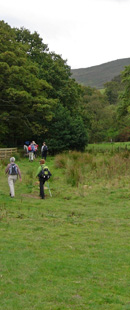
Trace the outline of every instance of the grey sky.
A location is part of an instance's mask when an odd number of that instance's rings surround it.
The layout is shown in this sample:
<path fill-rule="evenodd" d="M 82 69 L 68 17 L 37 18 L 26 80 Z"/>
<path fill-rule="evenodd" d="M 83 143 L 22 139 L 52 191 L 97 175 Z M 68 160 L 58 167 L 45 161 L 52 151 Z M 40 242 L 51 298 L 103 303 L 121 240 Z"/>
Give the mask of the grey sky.
<path fill-rule="evenodd" d="M 23 27 L 28 29 L 32 32 L 37 31 L 42 38 L 44 43 L 48 44 L 49 50 L 61 55 L 63 59 L 67 59 L 67 64 L 73 68 L 84 68 L 96 65 L 117 59 L 130 57 L 129 49 L 130 50 L 129 36 L 130 22 L 129 14 L 130 10 L 130 0 L 54 0 L 21 0 L 4 0 L 1 4 L 0 19 L 5 21 L 12 27 Z"/>

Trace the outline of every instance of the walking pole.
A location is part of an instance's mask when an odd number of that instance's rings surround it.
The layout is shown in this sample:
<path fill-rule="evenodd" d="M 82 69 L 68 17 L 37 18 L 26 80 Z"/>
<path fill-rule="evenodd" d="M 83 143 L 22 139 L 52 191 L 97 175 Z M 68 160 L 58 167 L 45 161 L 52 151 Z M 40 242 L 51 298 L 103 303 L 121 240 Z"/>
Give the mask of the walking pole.
<path fill-rule="evenodd" d="M 49 183 L 47 181 L 47 185 L 51 198 L 52 196 L 50 189 L 49 184 Z"/>

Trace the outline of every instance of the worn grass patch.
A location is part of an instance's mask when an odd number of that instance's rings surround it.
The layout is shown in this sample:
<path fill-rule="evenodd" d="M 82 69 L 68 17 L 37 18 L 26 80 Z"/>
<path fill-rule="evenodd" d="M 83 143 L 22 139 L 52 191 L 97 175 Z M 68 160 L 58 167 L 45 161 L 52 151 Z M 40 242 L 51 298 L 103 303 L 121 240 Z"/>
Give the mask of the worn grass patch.
<path fill-rule="evenodd" d="M 67 182 L 65 161 L 63 157 L 63 166 L 58 167 L 58 158 L 48 157 L 47 162 L 53 176 L 49 183 L 52 194 L 51 198 L 49 194 L 48 188 L 45 189 L 46 199 L 44 200 L 39 199 L 39 186 L 35 177 L 39 159 L 32 163 L 29 163 L 27 158 L 18 162 L 23 176 L 23 182 L 16 182 L 16 196 L 13 200 L 9 196 L 9 191 L 6 177 L 4 175 L 4 166 L 1 166 L 0 179 L 0 251 L 1 255 L 0 264 L 0 280 L 1 284 L 0 295 L 0 309 L 13 310 L 28 310 L 32 309 L 41 310 L 77 310 L 81 309 L 98 310 L 110 309 L 115 310 L 126 310 L 130 309 L 130 297 L 129 293 L 130 277 L 130 261 L 129 257 L 130 249 L 130 198 L 129 179 L 127 174 L 122 172 L 117 169 L 117 176 L 115 171 L 106 177 L 99 169 L 107 169 L 100 163 L 104 161 L 97 157 L 97 162 L 94 157 L 90 159 L 88 155 L 83 155 L 88 157 L 85 164 L 85 176 L 75 187 Z M 96 168 L 92 163 L 96 162 Z"/>

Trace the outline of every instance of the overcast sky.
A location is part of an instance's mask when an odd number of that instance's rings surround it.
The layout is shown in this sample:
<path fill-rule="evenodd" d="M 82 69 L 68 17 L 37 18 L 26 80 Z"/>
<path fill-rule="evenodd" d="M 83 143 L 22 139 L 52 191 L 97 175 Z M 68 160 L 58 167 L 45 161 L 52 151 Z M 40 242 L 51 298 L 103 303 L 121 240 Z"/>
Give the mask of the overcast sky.
<path fill-rule="evenodd" d="M 130 0 L 16 0 L 3 0 L 1 4 L 0 13 L 0 20 L 3 20 L 11 26 L 19 28 L 23 27 L 27 29 L 32 33 L 36 31 L 43 40 L 43 43 L 47 44 L 50 51 L 61 55 L 63 59 L 67 59 L 67 63 L 72 69 L 79 68 L 85 68 L 97 65 L 121 58 L 126 58 L 130 57 L 130 42 L 129 38 L 130 34 Z"/>

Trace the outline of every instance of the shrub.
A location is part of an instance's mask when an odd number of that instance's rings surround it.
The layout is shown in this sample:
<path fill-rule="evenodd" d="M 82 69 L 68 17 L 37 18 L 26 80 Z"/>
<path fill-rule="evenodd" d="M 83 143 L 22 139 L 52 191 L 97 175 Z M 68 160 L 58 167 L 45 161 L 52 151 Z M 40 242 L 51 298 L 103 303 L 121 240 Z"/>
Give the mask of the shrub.
<path fill-rule="evenodd" d="M 58 168 L 65 168 L 66 166 L 66 155 L 64 154 L 60 154 L 56 156 L 55 159 L 55 167 Z"/>

